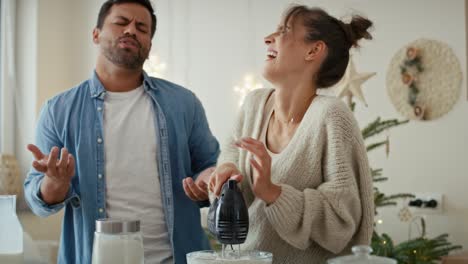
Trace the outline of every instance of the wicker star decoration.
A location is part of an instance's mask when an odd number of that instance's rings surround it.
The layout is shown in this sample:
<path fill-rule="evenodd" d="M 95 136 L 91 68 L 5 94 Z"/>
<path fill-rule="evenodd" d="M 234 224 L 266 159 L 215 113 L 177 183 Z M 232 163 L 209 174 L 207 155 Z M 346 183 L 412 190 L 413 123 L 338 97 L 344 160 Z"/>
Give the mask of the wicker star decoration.
<path fill-rule="evenodd" d="M 361 87 L 363 83 L 372 77 L 376 74 L 375 72 L 365 73 L 358 73 L 355 68 L 354 61 L 350 58 L 348 66 L 345 73 L 343 77 L 336 86 L 338 92 L 337 96 L 340 98 L 347 96 L 355 97 L 367 106 L 367 102 L 366 101 Z"/>

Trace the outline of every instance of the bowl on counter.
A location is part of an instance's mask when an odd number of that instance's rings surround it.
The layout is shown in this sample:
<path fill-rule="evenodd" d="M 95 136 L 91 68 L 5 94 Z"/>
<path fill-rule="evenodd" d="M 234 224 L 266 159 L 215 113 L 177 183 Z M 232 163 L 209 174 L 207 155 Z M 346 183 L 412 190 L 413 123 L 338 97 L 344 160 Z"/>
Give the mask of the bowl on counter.
<path fill-rule="evenodd" d="M 190 264 L 271 264 L 273 259 L 273 255 L 268 252 L 256 251 L 241 251 L 240 254 L 236 251 L 226 251 L 223 257 L 220 251 L 208 250 L 198 251 L 187 254 L 187 263 Z"/>

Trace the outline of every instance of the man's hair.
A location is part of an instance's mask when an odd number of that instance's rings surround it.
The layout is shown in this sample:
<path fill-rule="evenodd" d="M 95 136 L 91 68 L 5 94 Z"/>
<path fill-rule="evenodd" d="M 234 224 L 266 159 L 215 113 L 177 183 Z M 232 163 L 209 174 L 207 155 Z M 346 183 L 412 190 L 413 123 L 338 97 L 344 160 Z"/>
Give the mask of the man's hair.
<path fill-rule="evenodd" d="M 129 3 L 133 3 L 141 5 L 146 8 L 149 12 L 150 13 L 152 22 L 151 27 L 151 37 L 153 37 L 155 33 L 156 29 L 157 21 L 156 15 L 154 14 L 154 10 L 149 0 L 107 0 L 101 7 L 99 13 L 96 26 L 98 29 L 102 29 L 103 24 L 105 19 L 108 15 L 113 5 L 118 4 Z"/>

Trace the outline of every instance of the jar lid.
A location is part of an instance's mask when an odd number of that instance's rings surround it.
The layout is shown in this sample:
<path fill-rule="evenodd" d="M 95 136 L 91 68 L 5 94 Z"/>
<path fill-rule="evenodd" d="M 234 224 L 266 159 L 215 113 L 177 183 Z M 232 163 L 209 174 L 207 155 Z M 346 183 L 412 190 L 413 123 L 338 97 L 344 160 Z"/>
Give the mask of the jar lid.
<path fill-rule="evenodd" d="M 397 261 L 389 258 L 382 257 L 370 255 L 372 251 L 372 247 L 366 246 L 361 245 L 359 246 L 355 246 L 351 249 L 354 255 L 338 257 L 330 260 L 328 260 L 328 264 L 349 264 L 353 263 L 358 264 L 367 264 L 365 263 L 374 264 L 397 264 Z"/>
<path fill-rule="evenodd" d="M 103 218 L 105 219 L 100 219 L 96 220 L 96 232 L 100 233 L 111 234 L 129 233 L 134 232 L 139 232 L 140 230 L 140 220 L 125 220 L 119 219 Z"/>

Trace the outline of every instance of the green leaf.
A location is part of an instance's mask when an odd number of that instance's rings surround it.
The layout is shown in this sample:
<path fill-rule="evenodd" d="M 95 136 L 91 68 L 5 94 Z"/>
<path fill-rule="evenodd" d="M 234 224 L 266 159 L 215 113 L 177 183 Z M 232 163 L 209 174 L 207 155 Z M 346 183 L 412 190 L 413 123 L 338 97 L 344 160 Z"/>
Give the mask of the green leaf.
<path fill-rule="evenodd" d="M 405 120 L 391 119 L 382 121 L 380 117 L 378 117 L 378 118 L 365 127 L 361 132 L 364 139 L 371 137 L 380 133 L 387 129 L 404 124 L 408 123 L 409 121 L 410 120 Z"/>
<path fill-rule="evenodd" d="M 370 151 L 385 145 L 388 144 L 388 140 L 385 140 L 383 141 L 371 144 L 366 147 L 367 151 L 367 152 L 371 152 Z"/>
<path fill-rule="evenodd" d="M 388 199 L 394 199 L 411 198 L 415 198 L 415 195 L 408 193 L 401 193 L 399 194 L 398 194 L 387 196 Z"/>
<path fill-rule="evenodd" d="M 353 101 L 350 106 L 352 112 L 354 112 L 356 104 L 354 101 Z"/>
<path fill-rule="evenodd" d="M 373 177 L 373 182 L 381 182 L 386 181 L 389 179 L 386 177 L 375 177 L 374 179 Z"/>
<path fill-rule="evenodd" d="M 381 168 L 377 169 L 372 169 L 371 172 L 372 177 L 381 176 L 382 174 L 383 169 Z"/>

